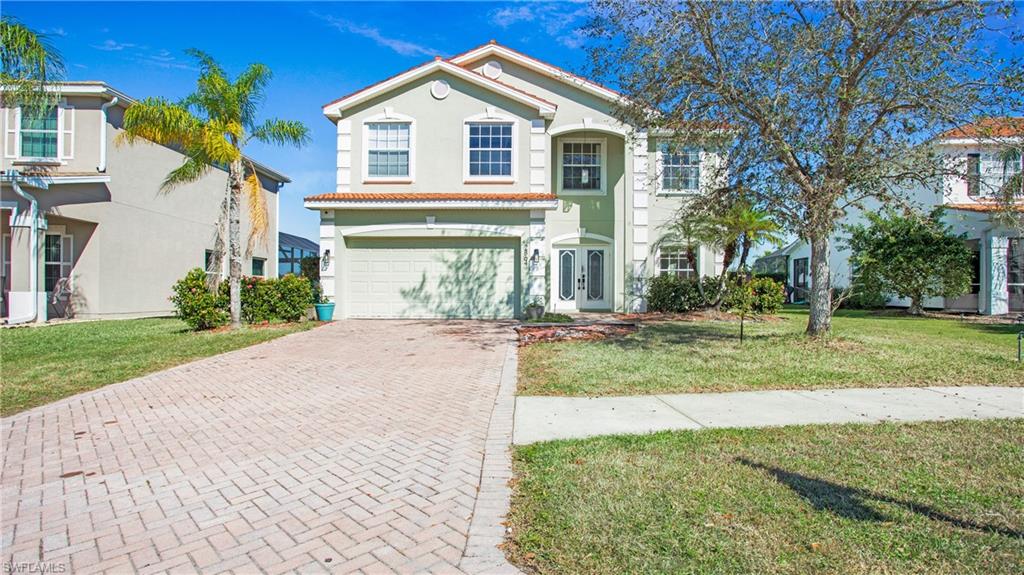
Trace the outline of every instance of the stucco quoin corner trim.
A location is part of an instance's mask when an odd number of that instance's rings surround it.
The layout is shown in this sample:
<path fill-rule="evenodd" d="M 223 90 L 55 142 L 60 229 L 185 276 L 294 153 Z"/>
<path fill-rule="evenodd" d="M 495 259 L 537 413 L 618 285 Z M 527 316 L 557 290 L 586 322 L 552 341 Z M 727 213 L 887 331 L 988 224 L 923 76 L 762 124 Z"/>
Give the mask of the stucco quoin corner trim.
<path fill-rule="evenodd" d="M 509 85 L 488 78 L 480 74 L 438 58 L 430 62 L 413 68 L 325 105 L 322 110 L 325 115 L 332 118 L 342 118 L 344 110 L 367 100 L 377 95 L 394 89 L 439 70 L 536 109 L 541 116 L 547 118 L 553 117 L 558 105 Z"/>
<path fill-rule="evenodd" d="M 556 209 L 558 205 L 557 197 L 552 194 L 522 193 L 330 193 L 305 197 L 305 207 L 311 209 L 485 209 L 511 210 Z"/>

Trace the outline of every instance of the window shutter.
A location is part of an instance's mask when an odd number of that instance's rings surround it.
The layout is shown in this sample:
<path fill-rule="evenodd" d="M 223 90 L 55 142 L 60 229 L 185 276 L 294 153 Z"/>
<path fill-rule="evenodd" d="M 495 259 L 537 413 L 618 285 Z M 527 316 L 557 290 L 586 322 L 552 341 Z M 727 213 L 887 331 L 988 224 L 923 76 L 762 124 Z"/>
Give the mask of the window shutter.
<path fill-rule="evenodd" d="M 20 111 L 17 107 L 4 110 L 4 120 L 5 124 L 4 139 L 4 158 L 16 158 L 18 155 L 18 131 L 20 120 Z"/>
<path fill-rule="evenodd" d="M 75 116 L 75 107 L 63 101 L 60 107 L 61 119 L 60 125 L 61 135 L 61 141 L 60 159 L 69 159 L 74 157 L 74 138 Z"/>

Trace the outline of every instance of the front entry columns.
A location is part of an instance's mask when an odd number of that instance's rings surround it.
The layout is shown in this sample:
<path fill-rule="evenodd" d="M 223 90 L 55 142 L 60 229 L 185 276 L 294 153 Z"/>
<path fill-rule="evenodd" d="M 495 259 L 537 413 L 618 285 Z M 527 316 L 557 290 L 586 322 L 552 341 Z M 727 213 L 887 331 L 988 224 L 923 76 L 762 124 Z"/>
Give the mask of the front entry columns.
<path fill-rule="evenodd" d="M 338 307 L 343 307 L 343 300 L 338 298 L 338 294 L 336 290 L 336 262 L 338 257 L 336 241 L 335 214 L 334 210 L 320 210 L 320 235 L 319 239 L 320 255 L 320 283 L 324 301 L 335 301 Z M 343 309 L 338 311 L 339 317 L 345 317 Z"/>
<path fill-rule="evenodd" d="M 636 130 L 625 141 L 627 154 L 632 153 L 632 232 L 626 240 L 632 242 L 632 260 L 631 265 L 632 279 L 630 311 L 646 311 L 646 302 L 643 297 L 644 279 L 647 275 L 646 267 L 649 250 L 648 209 L 649 202 L 648 187 L 649 180 L 648 169 L 648 140 L 646 131 Z"/>
<path fill-rule="evenodd" d="M 546 236 L 545 210 L 531 210 L 530 217 L 529 237 L 526 243 L 527 251 L 527 305 L 536 299 L 544 300 L 546 293 L 546 265 L 547 257 L 545 240 Z"/>
<path fill-rule="evenodd" d="M 989 315 L 1001 315 L 1009 313 L 1008 274 L 1008 259 L 1009 237 L 994 235 L 990 233 L 983 238 L 982 251 L 984 283 L 983 306 L 982 313 Z"/>

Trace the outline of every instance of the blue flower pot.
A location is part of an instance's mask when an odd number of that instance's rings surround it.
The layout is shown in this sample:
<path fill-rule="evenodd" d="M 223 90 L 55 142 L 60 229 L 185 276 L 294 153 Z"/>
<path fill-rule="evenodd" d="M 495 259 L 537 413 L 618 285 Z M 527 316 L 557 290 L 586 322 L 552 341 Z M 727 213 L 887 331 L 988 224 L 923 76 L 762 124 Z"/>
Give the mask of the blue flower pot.
<path fill-rule="evenodd" d="M 331 321 L 334 313 L 335 303 L 318 303 L 313 305 L 316 309 L 317 319 L 320 321 Z"/>

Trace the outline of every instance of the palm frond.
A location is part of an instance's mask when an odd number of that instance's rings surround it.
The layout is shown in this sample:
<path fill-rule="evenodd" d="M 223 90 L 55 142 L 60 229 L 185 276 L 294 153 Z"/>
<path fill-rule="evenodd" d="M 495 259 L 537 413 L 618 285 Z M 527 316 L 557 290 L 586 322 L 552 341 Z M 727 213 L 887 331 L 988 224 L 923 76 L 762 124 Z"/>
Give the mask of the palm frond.
<path fill-rule="evenodd" d="M 269 226 L 269 218 L 268 209 L 262 186 L 254 165 L 249 163 L 244 189 L 249 211 L 250 226 L 247 250 L 250 254 L 254 246 L 258 243 L 265 246 L 267 238 L 267 233 Z"/>
<path fill-rule="evenodd" d="M 196 48 L 189 48 L 184 51 L 196 60 L 200 67 L 200 75 L 205 76 L 210 75 L 223 77 L 225 73 L 222 67 L 207 53 Z"/>
<path fill-rule="evenodd" d="M 182 165 L 168 173 L 160 187 L 160 193 L 166 193 L 179 186 L 197 181 L 203 177 L 210 169 L 210 165 L 204 161 L 188 156 Z"/>
<path fill-rule="evenodd" d="M 146 140 L 160 144 L 189 148 L 202 137 L 203 123 L 184 107 L 160 98 L 147 98 L 130 105 L 124 113 L 123 129 L 114 140 L 117 145 L 132 144 L 140 140 Z"/>
<path fill-rule="evenodd" d="M 310 142 L 308 130 L 301 122 L 288 120 L 271 119 L 254 128 L 250 134 L 250 138 L 268 144 L 302 146 Z"/>
<path fill-rule="evenodd" d="M 235 96 L 240 114 L 239 118 L 242 123 L 248 127 L 254 126 L 256 114 L 265 97 L 264 93 L 267 85 L 272 77 L 272 72 L 268 67 L 260 63 L 253 63 L 237 78 L 233 85 Z"/>
<path fill-rule="evenodd" d="M 60 54 L 44 35 L 29 28 L 11 16 L 4 15 L 0 20 L 0 82 L 4 87 L 4 99 L 10 103 L 15 103 L 25 108 L 41 110 L 52 107 L 59 98 L 59 94 L 45 89 L 46 84 L 62 80 L 65 73 L 65 66 Z"/>

